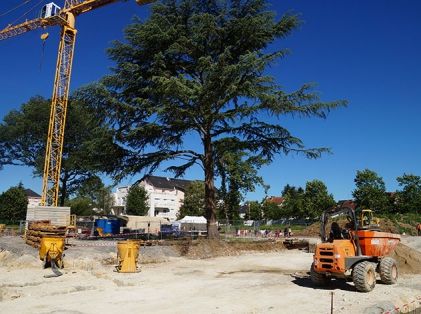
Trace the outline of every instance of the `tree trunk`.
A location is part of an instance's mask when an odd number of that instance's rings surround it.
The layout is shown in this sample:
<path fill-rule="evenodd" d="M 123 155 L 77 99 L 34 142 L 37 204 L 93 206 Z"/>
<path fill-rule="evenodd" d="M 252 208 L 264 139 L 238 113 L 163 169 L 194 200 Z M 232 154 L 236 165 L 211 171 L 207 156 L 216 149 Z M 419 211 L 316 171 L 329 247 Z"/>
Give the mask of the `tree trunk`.
<path fill-rule="evenodd" d="M 207 223 L 207 227 L 208 239 L 219 239 L 219 234 L 217 225 L 216 212 L 216 198 L 214 182 L 214 169 L 213 150 L 211 137 L 208 133 L 204 139 L 204 148 L 205 158 L 204 162 L 205 180 L 205 208 Z"/>
<path fill-rule="evenodd" d="M 225 223 L 228 223 L 229 219 L 228 214 L 226 198 L 227 199 L 226 177 L 226 175 L 224 171 L 222 169 L 221 174 L 221 186 L 220 190 L 218 194 L 218 197 L 223 200 L 224 203 L 222 208 L 223 208 L 225 219 Z M 219 217 L 222 217 L 220 214 Z"/>
<path fill-rule="evenodd" d="M 65 170 L 64 173 L 61 179 L 60 178 L 61 183 L 60 194 L 58 205 L 63 207 L 66 199 L 67 189 L 68 174 Z"/>

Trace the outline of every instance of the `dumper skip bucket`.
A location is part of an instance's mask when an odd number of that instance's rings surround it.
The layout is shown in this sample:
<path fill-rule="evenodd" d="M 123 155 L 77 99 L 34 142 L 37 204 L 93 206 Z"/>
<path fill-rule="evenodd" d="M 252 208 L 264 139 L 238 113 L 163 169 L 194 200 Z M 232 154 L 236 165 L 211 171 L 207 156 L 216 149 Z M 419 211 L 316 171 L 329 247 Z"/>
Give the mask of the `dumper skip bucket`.
<path fill-rule="evenodd" d="M 56 277 L 63 275 L 57 268 L 64 268 L 63 259 L 64 255 L 63 252 L 65 248 L 65 241 L 64 237 L 56 236 L 44 236 L 41 240 L 39 251 L 39 256 L 42 261 L 44 261 L 44 268 L 51 267 L 54 274 L 52 275 L 44 275 L 45 278 Z"/>
<path fill-rule="evenodd" d="M 126 241 L 119 241 L 117 244 L 117 254 L 118 264 L 116 267 L 116 271 L 124 273 L 133 273 L 138 271 L 138 267 L 137 267 L 139 252 L 140 243 L 138 241 L 128 240 Z"/>

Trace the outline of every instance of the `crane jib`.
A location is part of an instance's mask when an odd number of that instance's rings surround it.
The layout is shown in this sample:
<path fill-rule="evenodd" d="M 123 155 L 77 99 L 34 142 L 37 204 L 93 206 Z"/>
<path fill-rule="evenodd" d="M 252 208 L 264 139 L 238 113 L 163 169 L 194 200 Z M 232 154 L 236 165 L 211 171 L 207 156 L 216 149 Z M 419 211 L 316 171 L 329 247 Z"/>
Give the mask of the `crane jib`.
<path fill-rule="evenodd" d="M 39 18 L 22 23 L 17 25 L 11 26 L 11 25 L 0 31 L 0 40 L 2 40 L 22 34 L 27 32 L 33 30 L 43 27 L 60 25 L 62 26 L 67 25 L 67 21 L 61 16 L 53 16 L 46 18 Z"/>

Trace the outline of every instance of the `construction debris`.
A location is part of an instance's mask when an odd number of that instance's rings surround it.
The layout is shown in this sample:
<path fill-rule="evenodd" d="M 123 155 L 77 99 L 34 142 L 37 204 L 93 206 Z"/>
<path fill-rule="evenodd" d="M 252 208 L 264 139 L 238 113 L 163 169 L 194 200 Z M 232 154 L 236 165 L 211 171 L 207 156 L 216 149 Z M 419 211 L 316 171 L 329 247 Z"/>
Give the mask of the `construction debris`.
<path fill-rule="evenodd" d="M 309 241 L 304 239 L 292 238 L 288 238 L 283 241 L 284 246 L 288 249 L 294 249 L 309 250 Z"/>

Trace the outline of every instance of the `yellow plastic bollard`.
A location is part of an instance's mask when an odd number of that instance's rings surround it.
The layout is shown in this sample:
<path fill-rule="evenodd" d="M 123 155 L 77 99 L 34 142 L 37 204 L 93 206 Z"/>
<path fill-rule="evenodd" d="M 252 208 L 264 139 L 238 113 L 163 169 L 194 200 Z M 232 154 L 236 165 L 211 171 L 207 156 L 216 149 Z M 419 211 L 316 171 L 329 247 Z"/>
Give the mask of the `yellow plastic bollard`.
<path fill-rule="evenodd" d="M 118 264 L 116 268 L 118 272 L 127 273 L 133 273 L 138 271 L 137 265 L 138 261 L 140 242 L 132 240 L 128 240 L 126 241 L 119 241 L 117 244 L 117 256 Z"/>

